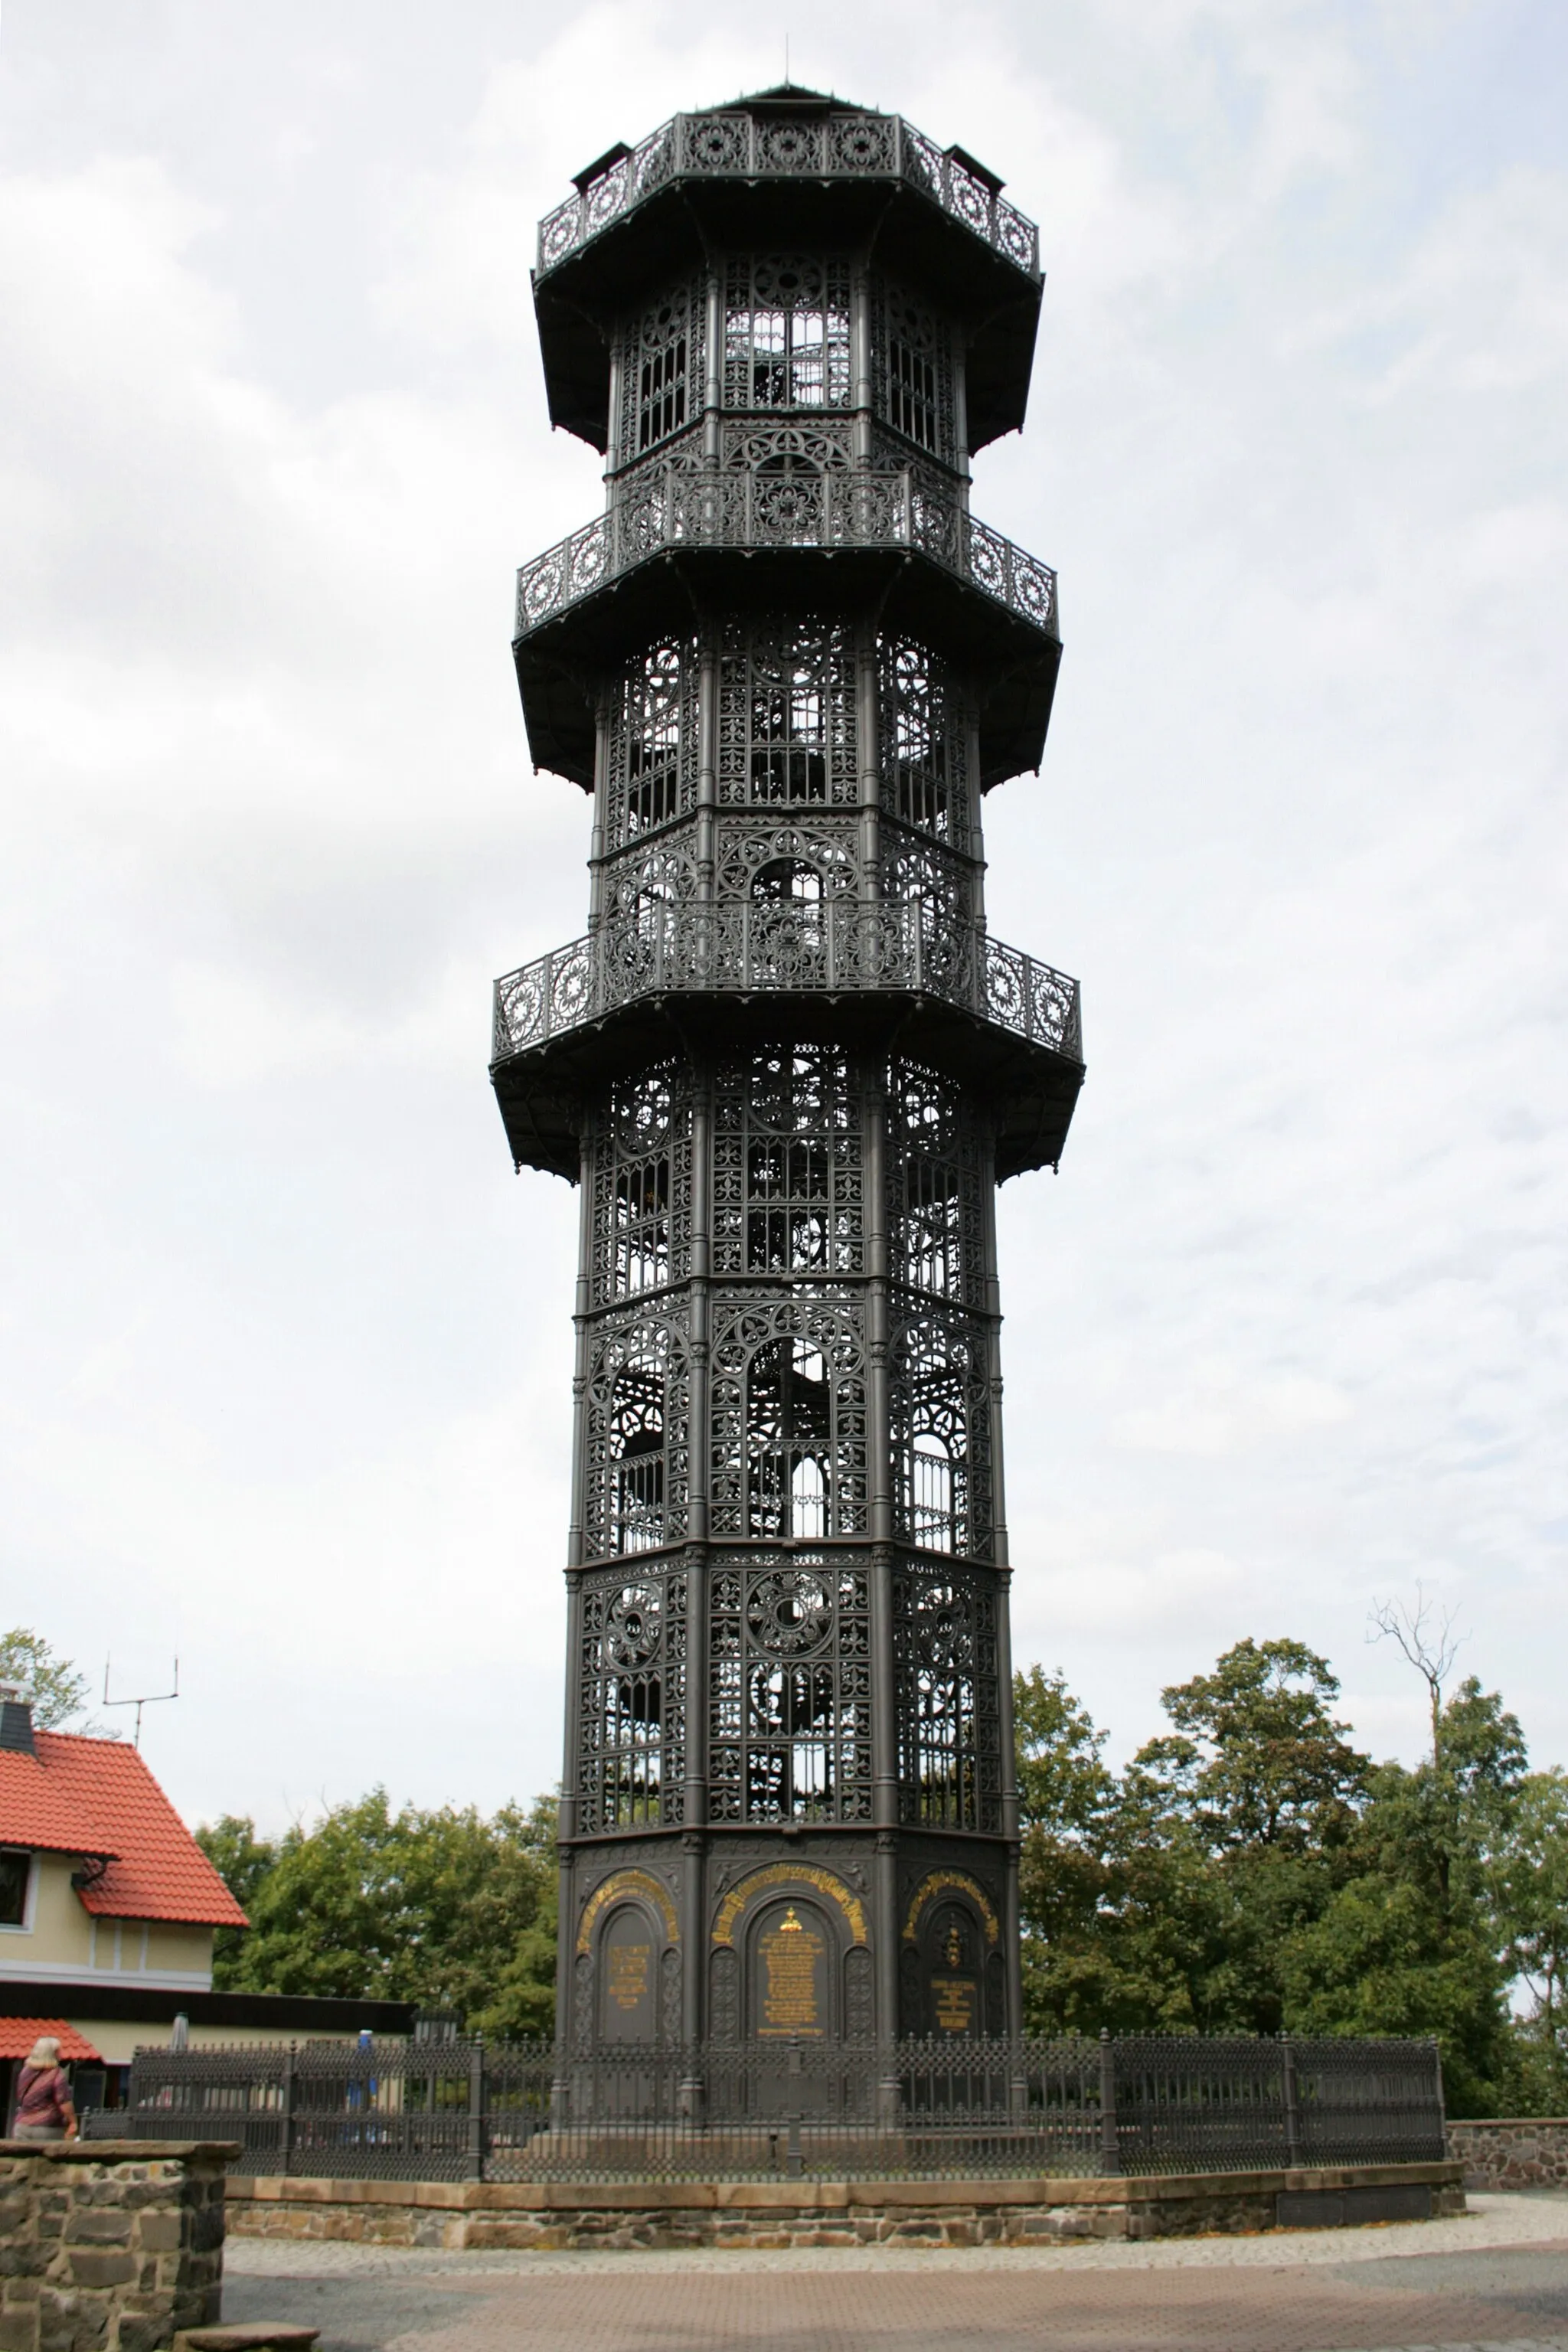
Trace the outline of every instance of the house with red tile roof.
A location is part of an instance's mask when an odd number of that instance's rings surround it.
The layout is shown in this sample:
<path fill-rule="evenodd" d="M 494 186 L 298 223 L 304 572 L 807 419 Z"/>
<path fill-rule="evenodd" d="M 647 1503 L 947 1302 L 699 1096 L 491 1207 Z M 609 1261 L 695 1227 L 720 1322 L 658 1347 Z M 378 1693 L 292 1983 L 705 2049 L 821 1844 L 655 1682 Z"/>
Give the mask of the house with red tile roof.
<path fill-rule="evenodd" d="M 175 2027 L 193 2042 L 285 2040 L 297 2033 L 407 2032 L 413 2024 L 408 2004 L 213 1993 L 213 1938 L 217 1927 L 247 1927 L 247 1916 L 192 1836 L 137 1749 L 125 1742 L 37 1728 L 26 1701 L 0 1685 L 0 2075 L 10 2074 L 42 2033 L 57 2036 L 89 2105 L 110 2102 L 137 2045 L 168 2042 Z"/>

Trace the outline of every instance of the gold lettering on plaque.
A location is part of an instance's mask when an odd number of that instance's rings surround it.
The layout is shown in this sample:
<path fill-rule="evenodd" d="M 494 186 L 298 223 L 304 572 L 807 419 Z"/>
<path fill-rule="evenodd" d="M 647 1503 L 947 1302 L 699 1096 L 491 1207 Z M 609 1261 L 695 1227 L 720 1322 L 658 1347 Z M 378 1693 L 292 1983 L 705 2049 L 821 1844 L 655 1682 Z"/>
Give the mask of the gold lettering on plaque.
<path fill-rule="evenodd" d="M 817 1998 L 817 1969 L 824 1948 L 823 1937 L 803 1925 L 792 1906 L 780 1926 L 766 1932 L 761 1942 L 765 1978 L 762 2034 L 820 2034 L 824 2030 Z"/>
<path fill-rule="evenodd" d="M 612 1945 L 607 1948 L 609 1994 L 616 2005 L 624 2011 L 636 2011 L 648 1992 L 651 1945 L 643 1943 L 633 1945 Z"/>
<path fill-rule="evenodd" d="M 932 1977 L 931 1983 L 935 2000 L 935 2021 L 938 2031 L 946 2033 L 969 2033 L 973 2029 L 976 1985 L 973 1979 Z"/>

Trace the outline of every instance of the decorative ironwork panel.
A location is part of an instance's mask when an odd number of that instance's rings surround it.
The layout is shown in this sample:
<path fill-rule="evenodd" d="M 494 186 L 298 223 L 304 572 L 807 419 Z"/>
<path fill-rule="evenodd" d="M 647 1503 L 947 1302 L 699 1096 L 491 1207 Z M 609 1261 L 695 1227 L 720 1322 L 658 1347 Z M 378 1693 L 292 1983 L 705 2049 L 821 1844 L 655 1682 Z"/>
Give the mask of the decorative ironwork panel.
<path fill-rule="evenodd" d="M 965 709 L 942 664 L 915 641 L 886 639 L 879 647 L 879 744 L 884 803 L 890 814 L 968 855 L 971 817 Z"/>
<path fill-rule="evenodd" d="M 759 824 L 727 816 L 719 820 L 715 884 L 720 899 L 752 900 L 762 907 L 786 899 L 797 905 L 807 901 L 798 883 L 811 877 L 810 901 L 852 901 L 859 895 L 860 878 L 857 820 L 848 816 L 836 822 L 827 817 L 813 824 Z"/>
<path fill-rule="evenodd" d="M 981 1139 L 963 1089 L 956 1082 L 911 1061 L 894 1060 L 888 1073 L 888 1141 L 889 1262 L 893 1278 L 910 1288 L 968 1307 L 984 1307 L 988 1276 L 984 1186 L 987 1177 Z"/>
<path fill-rule="evenodd" d="M 878 415 L 889 427 L 940 460 L 952 465 L 956 456 L 954 380 L 951 329 L 934 311 L 896 285 L 879 280 L 873 283 L 872 326 L 874 394 Z"/>
<path fill-rule="evenodd" d="M 584 1578 L 577 1726 L 580 1831 L 584 1834 L 678 1824 L 683 1818 L 688 1645 L 686 1579 L 682 1570 L 662 1570 L 651 1564 L 633 1580 L 599 1574 Z"/>
<path fill-rule="evenodd" d="M 890 1438 L 893 1448 L 895 1522 L 901 1538 L 924 1550 L 984 1558 L 991 1549 L 991 1335 L 982 1319 L 935 1307 L 898 1323 L 890 1349 Z"/>
<path fill-rule="evenodd" d="M 731 257 L 726 271 L 725 304 L 724 402 L 731 411 L 848 407 L 851 396 L 849 272 L 845 259 L 788 255 Z"/>
<path fill-rule="evenodd" d="M 850 631 L 838 624 L 805 622 L 747 630 L 733 625 L 725 633 L 721 652 L 718 776 L 720 800 L 728 804 L 854 805 L 858 798 L 854 653 Z"/>
<path fill-rule="evenodd" d="M 691 1107 L 689 1079 L 684 1065 L 669 1062 L 616 1083 L 594 1123 L 590 1148 L 594 1199 L 591 1299 L 596 1307 L 684 1281 L 689 1271 L 689 1222 L 691 1171 Z"/>
<path fill-rule="evenodd" d="M 771 1297 L 765 1292 L 714 1300 L 711 1369 L 710 1523 L 715 1535 L 763 1539 L 784 1537 L 811 1540 L 865 1533 L 868 1493 L 867 1424 L 863 1318 L 859 1304 L 792 1296 Z"/>
<path fill-rule="evenodd" d="M 498 980 L 494 992 L 493 1058 L 498 1061 L 603 1018 L 605 1013 L 645 996 L 715 991 L 833 993 L 850 989 L 927 992 L 1074 1060 L 1082 1059 L 1078 984 L 1068 977 L 972 929 L 944 946 L 928 977 L 917 911 L 891 906 L 797 901 L 792 897 L 779 901 L 657 907 L 646 919 L 609 925 Z"/>
<path fill-rule="evenodd" d="M 713 1556 L 710 1630 L 710 1818 L 722 1822 L 868 1822 L 872 1812 L 868 1559 L 859 1555 L 793 1549 L 757 1553 L 720 1553 Z"/>
<path fill-rule="evenodd" d="M 698 887 L 694 843 L 689 826 L 677 835 L 662 834 L 652 845 L 638 841 L 605 860 L 603 883 L 602 922 L 612 927 L 622 923 L 645 933 L 655 926 L 663 909 L 694 898 Z"/>
<path fill-rule="evenodd" d="M 702 410 L 705 362 L 706 315 L 704 285 L 700 278 L 669 289 L 629 326 L 620 343 L 621 413 L 618 448 L 623 464 L 644 455 L 686 427 Z"/>
<path fill-rule="evenodd" d="M 863 1271 L 863 1182 L 859 1096 L 850 1062 L 832 1047 L 777 1045 L 761 1048 L 744 1063 L 721 1067 L 714 1082 L 712 1259 L 715 1275 L 808 1275 L 834 1280 Z"/>
<path fill-rule="evenodd" d="M 619 1309 L 595 1328 L 585 1402 L 584 1523 L 589 1558 L 626 1556 L 683 1539 L 688 1523 L 689 1397 L 687 1340 L 683 1318 L 675 1308 L 648 1303 L 641 1309 Z"/>
<path fill-rule="evenodd" d="M 851 425 L 825 418 L 761 423 L 726 420 L 721 428 L 720 462 L 725 472 L 758 474 L 764 477 L 787 471 L 846 474 L 855 463 Z"/>
<path fill-rule="evenodd" d="M 675 116 L 626 155 L 619 156 L 539 225 L 538 271 L 544 278 L 572 254 L 678 175 L 733 177 L 899 178 L 914 187 L 1024 272 L 1038 277 L 1037 233 L 1033 224 L 958 161 L 900 118 L 847 109 L 820 121 L 758 119 L 741 111 Z"/>
<path fill-rule="evenodd" d="M 688 446 L 675 457 L 661 452 L 613 483 L 608 513 L 519 570 L 514 634 L 521 639 L 583 597 L 670 547 L 908 547 L 917 549 L 1053 639 L 1058 638 L 1056 575 L 1048 567 L 967 515 L 956 484 L 906 455 L 903 465 L 848 474 L 836 462 L 782 457 L 776 466 L 695 471 Z"/>
<path fill-rule="evenodd" d="M 624 671 L 611 716 L 605 827 L 606 848 L 614 850 L 686 813 L 693 805 L 699 750 L 697 646 L 690 637 L 660 642 Z"/>
<path fill-rule="evenodd" d="M 1001 1826 L 1001 1730 L 996 1645 L 997 1596 L 994 1577 L 985 1570 L 904 1566 L 894 1577 L 893 1594 L 900 1816 L 910 1824 L 997 1833 Z"/>

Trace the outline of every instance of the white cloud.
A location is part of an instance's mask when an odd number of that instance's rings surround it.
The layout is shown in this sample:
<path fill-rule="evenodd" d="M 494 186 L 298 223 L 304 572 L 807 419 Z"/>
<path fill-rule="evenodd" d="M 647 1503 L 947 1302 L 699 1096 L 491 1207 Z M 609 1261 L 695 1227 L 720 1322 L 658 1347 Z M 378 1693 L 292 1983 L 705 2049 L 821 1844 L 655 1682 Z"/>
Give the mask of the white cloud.
<path fill-rule="evenodd" d="M 528 1790 L 555 1775 L 573 1199 L 543 1177 L 513 1178 L 483 1076 L 489 978 L 583 924 L 582 797 L 529 768 L 507 653 L 510 569 L 595 509 L 596 461 L 546 426 L 526 288 L 535 219 L 607 142 L 779 74 L 773 28 L 619 5 L 560 15 L 471 0 L 428 21 L 285 6 L 225 29 L 193 4 L 166 10 L 153 43 L 92 1 L 3 28 L 0 662 L 0 1098 L 6 1111 L 4 1605 L 79 1652 L 180 1649 L 188 1692 L 153 1735 L 184 1802 L 270 1812 L 381 1777 L 424 1798 Z M 1091 1077 L 1060 1177 L 1008 1186 L 1001 1206 L 1016 1655 L 1063 1664 L 1126 1749 L 1153 1729 L 1158 1694 L 1242 1633 L 1297 1633 L 1336 1659 L 1374 1746 L 1419 1744 L 1419 1713 L 1387 1655 L 1361 1647 L 1369 1591 L 1440 1570 L 1478 1624 L 1468 1664 L 1506 1689 L 1545 1756 L 1568 1755 L 1568 1710 L 1548 1664 L 1563 1632 L 1564 929 L 1558 583 L 1568 532 L 1560 479 L 1568 182 L 1515 160 L 1454 172 L 1389 60 L 1441 75 L 1451 10 L 1144 0 L 1063 19 L 1005 7 L 875 6 L 848 20 L 815 1 L 791 27 L 795 71 L 892 107 L 992 159 L 1042 224 L 1049 280 L 1031 428 L 981 459 L 976 508 L 1063 568 L 1068 645 L 1047 768 L 989 803 L 993 924 L 1085 979 Z"/>

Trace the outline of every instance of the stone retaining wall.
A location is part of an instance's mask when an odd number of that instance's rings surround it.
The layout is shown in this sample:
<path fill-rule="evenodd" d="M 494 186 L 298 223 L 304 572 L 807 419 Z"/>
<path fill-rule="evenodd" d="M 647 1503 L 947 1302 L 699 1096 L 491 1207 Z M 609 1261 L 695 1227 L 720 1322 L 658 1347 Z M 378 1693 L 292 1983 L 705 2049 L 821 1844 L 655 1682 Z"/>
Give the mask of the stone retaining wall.
<path fill-rule="evenodd" d="M 240 2149 L 229 2144 L 167 2142 L 40 2142 L 0 2140 L 0 2352 L 153 2352 L 171 2344 L 175 2329 L 216 2323 L 220 2317 L 225 2168 Z"/>
<path fill-rule="evenodd" d="M 1479 2189 L 1512 2189 L 1568 2186 L 1568 2117 L 1526 2119 L 1489 2119 L 1450 2122 L 1447 2127 L 1449 2155 L 1463 2165 L 1466 2185 Z"/>
<path fill-rule="evenodd" d="M 1130 2239 L 1266 2231 L 1279 2227 L 1282 2196 L 1299 2227 L 1342 2225 L 1348 2221 L 1447 2215 L 1465 2210 L 1459 2166 L 1450 2163 L 1137 2178 L 963 2181 L 829 2181 L 495 2184 L 235 2178 L 228 2182 L 228 2229 L 233 2235 L 324 2239 L 389 2245 L 521 2250 L 719 2246 L 777 2248 L 896 2242 L 932 2245 L 1025 2245 L 1080 2238 Z"/>

